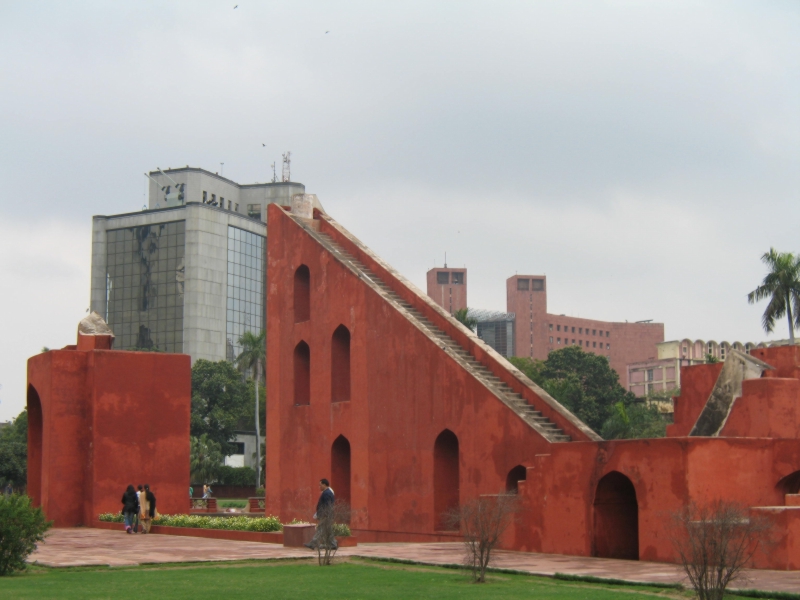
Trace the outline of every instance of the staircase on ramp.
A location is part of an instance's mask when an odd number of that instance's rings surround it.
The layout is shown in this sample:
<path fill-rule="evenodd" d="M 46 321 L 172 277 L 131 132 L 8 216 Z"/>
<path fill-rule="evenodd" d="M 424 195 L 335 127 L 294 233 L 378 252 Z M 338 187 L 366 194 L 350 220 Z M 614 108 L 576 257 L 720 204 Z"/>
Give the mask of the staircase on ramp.
<path fill-rule="evenodd" d="M 573 439 L 526 400 L 476 359 L 458 343 L 435 325 L 408 302 L 402 298 L 374 273 L 354 256 L 341 247 L 327 234 L 315 230 L 299 220 L 295 220 L 332 255 L 355 271 L 359 277 L 376 290 L 389 301 L 403 310 L 410 319 L 459 364 L 483 384 L 499 399 L 513 410 L 518 416 L 549 442 L 569 442 Z"/>

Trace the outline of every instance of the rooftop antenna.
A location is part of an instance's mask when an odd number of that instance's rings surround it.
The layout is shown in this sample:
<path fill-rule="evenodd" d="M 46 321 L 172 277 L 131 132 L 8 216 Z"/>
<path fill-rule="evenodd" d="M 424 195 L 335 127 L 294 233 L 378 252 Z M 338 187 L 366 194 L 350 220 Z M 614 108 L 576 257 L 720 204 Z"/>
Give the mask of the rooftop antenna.
<path fill-rule="evenodd" d="M 291 160 L 290 157 L 292 152 L 288 151 L 282 155 L 283 160 L 282 171 L 282 182 L 290 182 L 290 164 Z"/>
<path fill-rule="evenodd" d="M 447 268 L 446 256 L 446 252 L 445 250 L 444 264 L 444 268 Z"/>
<path fill-rule="evenodd" d="M 274 161 L 271 165 L 273 172 L 273 174 L 272 183 L 277 183 L 276 167 L 276 163 Z"/>
<path fill-rule="evenodd" d="M 220 162 L 221 167 L 220 170 L 220 175 L 223 176 L 224 176 L 224 162 Z"/>

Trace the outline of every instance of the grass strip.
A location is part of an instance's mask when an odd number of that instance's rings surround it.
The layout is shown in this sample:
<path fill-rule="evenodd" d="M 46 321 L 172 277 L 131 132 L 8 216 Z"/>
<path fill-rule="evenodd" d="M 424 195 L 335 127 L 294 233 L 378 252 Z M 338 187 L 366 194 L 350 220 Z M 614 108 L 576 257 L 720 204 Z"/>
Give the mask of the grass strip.
<path fill-rule="evenodd" d="M 796 593 L 775 591 L 776 592 L 771 592 L 753 589 L 732 589 L 726 591 L 726 596 L 757 598 L 780 600 L 800 600 L 800 594 Z"/>
<path fill-rule="evenodd" d="M 553 576 L 553 578 L 566 581 L 573 581 L 624 586 L 647 587 L 669 589 L 683 590 L 684 586 L 679 583 L 643 582 L 611 578 L 605 578 L 587 575 L 579 575 L 556 572 Z"/>

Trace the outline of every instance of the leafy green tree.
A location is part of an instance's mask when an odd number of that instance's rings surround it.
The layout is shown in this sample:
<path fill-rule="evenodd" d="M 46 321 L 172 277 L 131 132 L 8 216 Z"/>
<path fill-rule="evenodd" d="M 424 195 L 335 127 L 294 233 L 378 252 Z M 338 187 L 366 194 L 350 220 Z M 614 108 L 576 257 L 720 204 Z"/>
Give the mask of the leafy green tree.
<path fill-rule="evenodd" d="M 18 490 L 26 485 L 27 475 L 27 428 L 28 422 L 27 411 L 23 410 L 11 424 L 0 431 L 0 488 L 5 488 L 9 483 Z"/>
<path fill-rule="evenodd" d="M 236 449 L 229 443 L 234 439 L 236 426 L 239 420 L 250 413 L 249 388 L 233 364 L 224 360 L 217 362 L 199 359 L 192 368 L 192 396 L 191 435 L 196 438 L 204 435 L 218 444 L 224 456 L 230 454 Z"/>
<path fill-rule="evenodd" d="M 599 431 L 612 412 L 614 405 L 621 401 L 631 403 L 636 397 L 619 385 L 619 376 L 610 366 L 606 357 L 584 351 L 578 346 L 570 346 L 551 352 L 544 362 L 541 371 L 541 377 L 546 381 L 542 386 L 552 395 L 595 431 Z"/>
<path fill-rule="evenodd" d="M 520 357 L 510 357 L 510 362 L 595 431 L 600 431 L 605 421 L 611 416 L 614 404 L 621 401 L 631 402 L 636 398 L 620 385 L 618 375 L 610 366 L 607 359 L 602 356 L 585 352 L 578 346 L 569 346 L 550 353 L 547 359 L 543 361 Z"/>
<path fill-rule="evenodd" d="M 611 416 L 607 419 L 602 428 L 601 435 L 604 439 L 619 439 L 652 438 L 665 437 L 668 420 L 659 412 L 657 407 L 646 402 L 633 402 L 627 403 L 620 401 L 614 405 Z"/>
<path fill-rule="evenodd" d="M 52 526 L 52 522 L 47 521 L 41 507 L 32 507 L 30 498 L 26 495 L 12 494 L 7 496 L 0 496 L 0 576 L 8 575 L 16 571 L 24 571 L 27 565 L 26 558 L 37 548 L 37 543 L 44 540 L 44 533 Z"/>
<path fill-rule="evenodd" d="M 720 362 L 720 359 L 715 356 L 711 353 L 707 353 L 704 355 L 704 359 L 706 363 L 711 364 Z"/>
<path fill-rule="evenodd" d="M 800 256 L 796 257 L 793 253 L 780 253 L 770 247 L 770 251 L 762 255 L 762 260 L 770 270 L 763 280 L 761 285 L 747 295 L 748 301 L 751 305 L 763 299 L 770 299 L 762 318 L 762 325 L 766 333 L 771 333 L 774 329 L 776 320 L 786 315 L 788 321 L 790 342 L 794 345 L 794 328 L 800 326 Z"/>
<path fill-rule="evenodd" d="M 262 330 L 259 336 L 249 331 L 245 332 L 239 339 L 242 350 L 235 362 L 242 371 L 250 371 L 255 382 L 253 387 L 254 395 L 254 407 L 253 411 L 256 436 L 257 459 L 256 486 L 261 480 L 260 437 L 260 425 L 261 421 L 260 414 L 259 391 L 262 372 L 265 372 L 266 360 L 266 330 Z"/>
<path fill-rule="evenodd" d="M 207 433 L 197 437 L 191 437 L 190 456 L 190 469 L 192 481 L 196 483 L 211 483 L 215 481 L 223 464 L 223 456 L 220 445 L 209 437 Z"/>
<path fill-rule="evenodd" d="M 469 329 L 474 331 L 479 321 L 475 318 L 468 316 L 469 308 L 464 308 L 456 311 L 452 314 L 455 318 Z"/>

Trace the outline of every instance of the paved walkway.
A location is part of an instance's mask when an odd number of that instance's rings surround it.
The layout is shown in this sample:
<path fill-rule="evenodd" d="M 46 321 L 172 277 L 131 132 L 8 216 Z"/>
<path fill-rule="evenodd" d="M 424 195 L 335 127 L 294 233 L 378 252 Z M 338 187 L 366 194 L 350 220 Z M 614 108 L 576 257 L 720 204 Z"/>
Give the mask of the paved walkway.
<path fill-rule="evenodd" d="M 316 555 L 305 549 L 285 548 L 281 545 L 166 535 L 129 535 L 124 532 L 86 528 L 52 529 L 46 540 L 30 558 L 30 562 L 56 567 L 92 565 L 126 566 L 149 563 L 307 558 Z M 683 581 L 683 574 L 672 564 L 502 551 L 497 551 L 493 566 L 542 575 L 561 573 L 655 583 L 675 583 Z M 435 565 L 460 563 L 462 559 L 462 545 L 458 543 L 389 543 L 385 544 L 362 544 L 354 548 L 343 548 L 337 553 L 338 557 L 354 556 L 408 560 Z M 739 583 L 734 587 L 798 593 L 800 589 L 800 571 L 748 571 L 749 583 Z"/>

